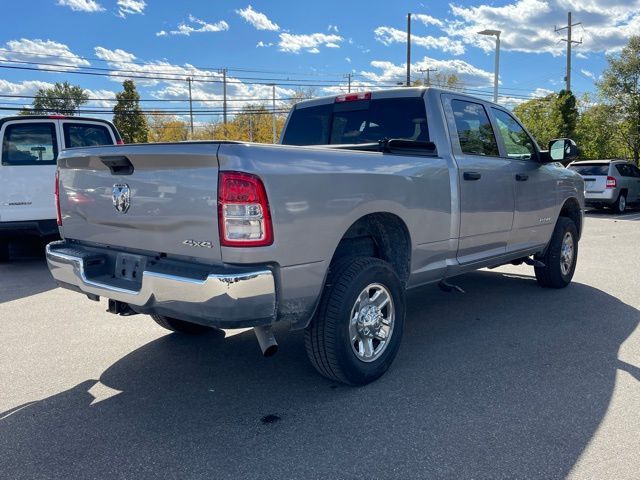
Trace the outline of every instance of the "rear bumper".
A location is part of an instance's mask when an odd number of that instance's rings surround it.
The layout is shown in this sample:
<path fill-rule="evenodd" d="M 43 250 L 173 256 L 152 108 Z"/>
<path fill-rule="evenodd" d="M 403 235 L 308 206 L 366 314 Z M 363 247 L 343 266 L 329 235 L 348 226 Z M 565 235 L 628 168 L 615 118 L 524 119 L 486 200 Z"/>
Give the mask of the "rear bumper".
<path fill-rule="evenodd" d="M 0 222 L 0 238 L 20 238 L 26 236 L 45 237 L 58 236 L 59 232 L 56 219 L 48 219 L 46 220 L 14 221 L 8 222 Z"/>
<path fill-rule="evenodd" d="M 585 205 L 611 205 L 615 203 L 617 199 L 619 193 L 618 189 L 607 189 L 601 192 L 585 192 Z"/>
<path fill-rule="evenodd" d="M 203 276 L 182 276 L 144 269 L 139 287 L 134 289 L 124 288 L 90 278 L 86 271 L 91 268 L 86 262 L 96 262 L 96 255 L 63 241 L 50 243 L 46 249 L 47 262 L 52 275 L 60 286 L 87 294 L 100 296 L 126 303 L 136 312 L 163 315 L 205 325 L 226 328 L 237 328 L 272 324 L 276 317 L 276 292 L 274 276 L 270 268 L 221 267 Z"/>

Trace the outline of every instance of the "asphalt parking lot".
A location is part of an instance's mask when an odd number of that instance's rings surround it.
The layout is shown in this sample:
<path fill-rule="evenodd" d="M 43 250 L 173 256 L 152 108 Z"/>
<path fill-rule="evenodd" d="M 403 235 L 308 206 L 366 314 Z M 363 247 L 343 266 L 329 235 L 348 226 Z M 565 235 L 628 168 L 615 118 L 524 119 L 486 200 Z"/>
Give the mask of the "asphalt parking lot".
<path fill-rule="evenodd" d="M 278 478 L 599 478 L 638 479 L 640 466 L 640 212 L 621 215 L 599 212 L 589 213 L 573 285 L 562 291 L 539 289 L 530 267 L 506 267 L 469 274 L 456 281 L 467 293 L 443 293 L 434 286 L 411 292 L 403 345 L 391 370 L 378 382 L 360 389 L 336 385 L 318 376 L 307 361 L 301 333 L 279 334 L 280 352 L 271 359 L 262 359 L 252 331 L 234 331 L 195 338 L 166 333 L 146 316 L 118 317 L 105 313 L 105 304 L 92 303 L 80 295 L 56 288 L 41 257 L 21 246 L 13 263 L 0 265 L 0 473 L 3 478 Z"/>

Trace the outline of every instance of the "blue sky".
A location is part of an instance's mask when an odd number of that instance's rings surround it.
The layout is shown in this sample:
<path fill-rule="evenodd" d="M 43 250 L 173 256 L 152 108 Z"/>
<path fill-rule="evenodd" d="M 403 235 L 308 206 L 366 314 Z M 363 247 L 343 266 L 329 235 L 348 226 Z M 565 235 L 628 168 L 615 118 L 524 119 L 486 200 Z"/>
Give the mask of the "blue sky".
<path fill-rule="evenodd" d="M 144 107 L 185 109 L 185 103 L 165 101 L 187 99 L 187 75 L 196 78 L 193 87 L 196 108 L 213 113 L 220 109 L 222 92 L 219 69 L 229 68 L 229 97 L 235 106 L 258 102 L 272 94 L 268 83 L 276 83 L 277 98 L 288 98 L 297 87 L 313 85 L 317 94 L 332 94 L 346 89 L 345 73 L 353 73 L 353 88 L 368 89 L 391 85 L 404 79 L 406 13 L 413 12 L 413 78 L 422 78 L 419 69 L 436 68 L 439 74 L 456 74 L 471 93 L 490 92 L 493 79 L 494 39 L 477 35 L 478 30 L 489 28 L 502 30 L 501 71 L 501 102 L 512 105 L 529 97 L 562 88 L 565 71 L 564 45 L 553 26 L 566 24 L 567 11 L 572 9 L 574 22 L 583 22 L 574 29 L 574 37 L 584 43 L 574 48 L 572 82 L 575 94 L 595 91 L 594 81 L 606 66 L 605 54 L 618 51 L 632 34 L 640 34 L 640 0 L 526 0 L 435 2 L 404 1 L 379 2 L 323 0 L 318 2 L 193 0 L 180 2 L 161 0 L 35 0 L 3 4 L 3 26 L 0 35 L 0 93 L 2 106 L 30 104 L 29 97 L 41 86 L 67 80 L 88 90 L 92 109 L 107 108 L 123 77 L 109 77 L 114 73 L 163 78 L 134 78 L 144 100 L 166 100 L 146 103 Z M 202 121 L 214 118 L 201 114 Z"/>

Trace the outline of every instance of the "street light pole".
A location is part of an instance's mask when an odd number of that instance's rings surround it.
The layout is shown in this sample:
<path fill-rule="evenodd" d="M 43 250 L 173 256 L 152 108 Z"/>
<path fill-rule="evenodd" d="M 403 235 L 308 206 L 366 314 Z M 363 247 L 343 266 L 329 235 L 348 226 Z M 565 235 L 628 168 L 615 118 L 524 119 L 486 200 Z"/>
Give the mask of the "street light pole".
<path fill-rule="evenodd" d="M 407 13 L 407 54 L 406 77 L 406 85 L 408 88 L 411 84 L 411 13 Z"/>
<path fill-rule="evenodd" d="M 503 33 L 499 30 L 494 30 L 489 29 L 478 32 L 481 35 L 491 36 L 495 36 L 496 38 L 495 64 L 494 69 L 494 91 L 493 100 L 496 104 L 498 100 L 499 68 L 500 44 L 500 34 Z"/>

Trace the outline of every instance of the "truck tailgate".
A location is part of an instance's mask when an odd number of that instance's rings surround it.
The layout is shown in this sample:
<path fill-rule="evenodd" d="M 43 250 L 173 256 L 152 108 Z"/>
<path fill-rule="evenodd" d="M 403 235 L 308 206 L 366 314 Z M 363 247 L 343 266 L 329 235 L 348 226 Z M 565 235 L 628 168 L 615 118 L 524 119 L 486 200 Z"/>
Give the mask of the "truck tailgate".
<path fill-rule="evenodd" d="M 207 143 L 149 144 L 74 149 L 63 151 L 58 160 L 60 180 L 60 203 L 63 225 L 61 230 L 64 238 L 129 249 L 172 255 L 196 257 L 207 263 L 219 263 L 221 257 L 217 220 L 218 142 Z"/>

